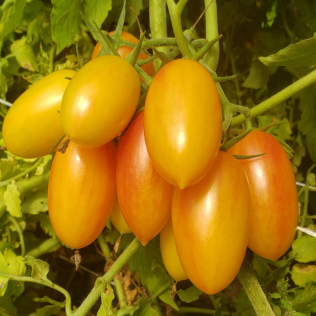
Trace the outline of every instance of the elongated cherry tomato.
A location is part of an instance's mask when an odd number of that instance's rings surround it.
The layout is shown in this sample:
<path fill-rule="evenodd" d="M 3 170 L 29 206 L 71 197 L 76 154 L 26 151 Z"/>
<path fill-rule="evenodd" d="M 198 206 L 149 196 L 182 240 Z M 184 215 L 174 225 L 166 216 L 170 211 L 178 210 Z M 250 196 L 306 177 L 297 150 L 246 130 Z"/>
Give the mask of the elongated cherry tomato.
<path fill-rule="evenodd" d="M 144 246 L 154 237 L 158 234 L 167 222 L 171 212 L 172 186 L 161 177 L 154 168 L 148 155 L 144 137 L 144 129 L 143 125 L 144 113 L 140 112 L 135 118 L 124 135 L 120 140 L 117 150 L 117 193 L 123 216 L 131 230 L 140 240 Z"/>
<path fill-rule="evenodd" d="M 116 192 L 115 175 L 116 153 L 116 149 L 113 143 L 109 143 L 101 147 L 94 149 L 89 149 L 80 147 L 70 141 L 70 143 L 65 154 L 57 152 L 54 158 L 49 181 L 48 194 L 48 201 L 49 215 L 54 229 L 58 237 L 67 245 L 73 248 L 78 249 L 85 247 L 94 241 L 103 230 L 109 217 L 115 200 Z"/>
<path fill-rule="evenodd" d="M 236 159 L 227 153 L 219 152 L 213 167 L 204 179 L 197 184 L 183 190 L 176 188 L 174 189 L 172 205 L 172 219 L 175 241 L 181 263 L 190 280 L 201 290 L 208 294 L 214 294 L 226 288 L 236 276 L 242 263 L 247 246 L 250 226 L 250 194 L 247 179 L 242 167 Z"/>
<path fill-rule="evenodd" d="M 219 150 L 222 132 L 222 110 L 217 90 L 214 81 L 208 71 L 196 61 L 185 59 L 181 59 L 169 63 L 158 72 L 151 85 L 146 99 L 145 110 L 145 135 L 148 152 L 154 166 L 161 176 L 170 183 L 182 189 L 197 183 L 206 175 L 213 165 Z"/>
<path fill-rule="evenodd" d="M 122 214 L 122 212 L 118 202 L 118 200 L 116 197 L 114 205 L 111 212 L 110 219 L 115 228 L 121 233 L 121 235 L 132 232 L 130 228 L 128 226 Z"/>
<path fill-rule="evenodd" d="M 138 44 L 138 39 L 131 34 L 127 32 L 122 31 L 121 36 L 122 40 L 131 42 L 135 44 Z M 123 59 L 124 58 L 128 56 L 133 49 L 132 47 L 124 46 L 120 46 L 117 51 Z M 153 77 L 155 73 L 155 70 L 153 62 L 146 64 L 141 67 L 149 76 Z M 92 55 L 92 59 L 97 58 L 101 50 L 102 45 L 98 42 L 97 42 Z M 140 53 L 138 59 L 145 60 L 149 58 L 151 56 L 144 54 L 146 53 Z M 115 32 L 110 32 L 109 35 L 111 35 Z"/>
<path fill-rule="evenodd" d="M 58 140 L 63 134 L 60 112 L 62 99 L 64 93 L 70 81 L 68 78 L 72 78 L 77 72 L 70 70 L 59 70 L 41 79 L 33 85 L 18 98 L 8 112 L 5 118 L 2 131 L 5 144 L 8 150 L 15 155 L 24 158 L 35 158 L 48 155 Z"/>
<path fill-rule="evenodd" d="M 75 143 L 83 147 L 93 148 L 101 146 L 107 143 L 116 137 L 120 132 L 124 130 L 131 119 L 136 109 L 138 103 L 140 91 L 140 80 L 136 71 L 128 62 L 121 58 L 116 56 L 102 56 L 91 61 L 82 68 L 71 81 L 64 95 L 61 110 L 63 127 L 66 135 Z"/>
<path fill-rule="evenodd" d="M 298 201 L 296 185 L 294 173 L 290 162 L 285 151 L 277 140 L 272 136 L 266 133 L 258 131 L 253 131 L 231 148 L 228 152 L 235 155 L 243 155 L 247 156 L 265 153 L 265 155 L 257 158 L 243 160 L 239 160 L 243 167 L 247 175 L 250 187 L 252 206 L 251 232 L 248 247 L 257 254 L 265 258 L 272 260 L 276 260 L 282 256 L 290 247 L 294 239 L 298 222 Z"/>
<path fill-rule="evenodd" d="M 175 281 L 180 281 L 188 279 L 188 277 L 184 270 L 182 266 L 177 252 L 172 226 L 171 217 L 165 226 L 160 233 L 160 247 L 163 260 L 165 266 L 168 272 Z"/>

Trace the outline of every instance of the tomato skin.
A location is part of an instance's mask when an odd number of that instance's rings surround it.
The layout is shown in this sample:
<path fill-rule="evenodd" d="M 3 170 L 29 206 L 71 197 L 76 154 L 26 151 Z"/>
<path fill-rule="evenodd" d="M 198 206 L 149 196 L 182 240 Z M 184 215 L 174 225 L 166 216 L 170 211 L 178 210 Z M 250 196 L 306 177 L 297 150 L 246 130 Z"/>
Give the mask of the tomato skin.
<path fill-rule="evenodd" d="M 244 169 L 249 181 L 252 203 L 251 233 L 248 247 L 257 254 L 265 258 L 272 260 L 276 260 L 282 256 L 290 247 L 294 239 L 298 222 L 298 201 L 296 185 L 294 173 L 290 162 L 285 151 L 276 139 L 267 133 L 259 131 L 253 131 L 231 148 L 228 152 L 235 155 L 253 155 L 264 153 L 266 154 L 261 157 L 244 160 L 239 160 Z"/>
<path fill-rule="evenodd" d="M 67 77 L 72 78 L 77 72 L 70 70 L 59 70 L 41 79 L 33 85 L 27 90 L 15 101 L 5 117 L 2 131 L 5 144 L 8 150 L 15 155 L 24 158 L 37 158 L 46 155 L 48 155 L 58 140 L 63 134 L 60 112 L 62 97 L 70 81 Z"/>
<path fill-rule="evenodd" d="M 214 81 L 206 69 L 196 61 L 185 59 L 179 59 L 165 65 L 156 75 L 149 89 L 145 106 L 145 138 L 149 155 L 156 169 L 164 179 L 173 185 L 182 189 L 197 183 L 206 175 L 213 165 L 219 150 L 222 132 L 222 113 L 220 101 Z"/>
<path fill-rule="evenodd" d="M 201 290 L 208 294 L 216 294 L 228 286 L 236 276 L 242 263 L 247 246 L 250 226 L 250 197 L 249 188 L 246 176 L 239 162 L 233 156 L 220 151 L 213 167 L 206 177 L 197 184 L 182 190 L 178 188 L 174 189 L 172 205 L 172 219 L 175 241 L 181 263 L 190 280 Z"/>
<path fill-rule="evenodd" d="M 61 110 L 63 127 L 66 135 L 75 143 L 80 146 L 90 148 L 94 148 L 99 147 L 109 142 L 125 129 L 132 117 L 136 109 L 138 103 L 140 91 L 140 80 L 136 71 L 130 64 L 120 57 L 114 56 L 102 56 L 87 63 L 74 77 L 71 81 L 63 97 Z"/>
<path fill-rule="evenodd" d="M 104 228 L 110 216 L 110 213 L 115 200 L 116 192 L 115 166 L 116 164 L 116 149 L 113 143 L 109 143 L 101 147 L 94 149 L 83 148 L 78 146 L 71 141 L 65 154 L 57 152 L 54 158 L 49 181 L 48 194 L 48 201 L 49 215 L 54 229 L 58 237 L 67 245 L 75 249 L 79 249 L 89 245 L 97 238 Z"/>
<path fill-rule="evenodd" d="M 122 40 L 131 42 L 137 45 L 139 41 L 138 40 L 138 39 L 131 34 L 127 32 L 122 31 L 121 36 Z M 155 68 L 153 62 L 146 64 L 141 67 L 149 76 L 153 77 L 155 74 Z M 122 58 L 123 58 L 127 57 L 133 49 L 132 47 L 124 46 L 120 46 L 117 51 Z M 92 55 L 92 59 L 94 59 L 99 56 L 97 55 L 100 53 L 101 49 L 102 46 L 100 42 L 97 42 Z M 144 54 L 146 53 L 140 53 L 138 59 L 145 60 L 149 58 L 151 56 Z M 115 32 L 110 32 L 109 35 L 111 35 Z"/>
<path fill-rule="evenodd" d="M 148 154 L 144 137 L 144 126 L 143 128 L 144 113 L 140 112 L 135 118 L 124 135 L 120 140 L 117 150 L 117 190 L 118 200 L 125 220 L 132 231 L 140 240 L 144 246 L 154 237 L 159 233 L 169 219 L 171 210 L 172 186 L 161 177 L 154 168 Z"/>
<path fill-rule="evenodd" d="M 132 232 L 130 228 L 128 226 L 122 214 L 122 212 L 117 198 L 116 198 L 111 212 L 110 219 L 115 228 L 121 233 L 121 235 L 125 234 L 130 233 Z"/>
<path fill-rule="evenodd" d="M 182 266 L 178 255 L 174 237 L 171 216 L 167 223 L 160 233 L 160 247 L 163 261 L 166 268 L 171 277 L 177 282 L 188 279 L 188 277 L 184 270 Z"/>

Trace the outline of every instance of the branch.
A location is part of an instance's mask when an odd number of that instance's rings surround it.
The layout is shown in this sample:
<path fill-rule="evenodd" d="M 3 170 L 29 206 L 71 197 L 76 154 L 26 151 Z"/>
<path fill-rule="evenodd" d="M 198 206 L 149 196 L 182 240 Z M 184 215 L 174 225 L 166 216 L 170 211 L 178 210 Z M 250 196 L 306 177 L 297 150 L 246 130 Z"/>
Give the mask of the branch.
<path fill-rule="evenodd" d="M 56 238 L 50 238 L 44 241 L 44 242 L 34 249 L 28 252 L 27 255 L 36 258 L 38 258 L 43 255 L 49 252 L 50 252 L 51 249 L 57 247 L 57 246 L 61 246 L 61 242 Z"/>

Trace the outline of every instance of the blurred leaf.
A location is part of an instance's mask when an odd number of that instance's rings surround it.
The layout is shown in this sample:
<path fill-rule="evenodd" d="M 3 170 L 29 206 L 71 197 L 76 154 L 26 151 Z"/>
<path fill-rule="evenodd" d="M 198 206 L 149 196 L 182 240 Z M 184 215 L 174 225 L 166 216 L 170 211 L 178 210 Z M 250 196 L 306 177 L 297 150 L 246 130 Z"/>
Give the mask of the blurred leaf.
<path fill-rule="evenodd" d="M 36 310 L 36 312 L 29 315 L 30 316 L 47 316 L 56 315 L 60 311 L 62 307 L 54 305 L 48 305 L 44 307 Z"/>
<path fill-rule="evenodd" d="M 264 22 L 262 26 L 271 27 L 274 23 L 275 19 L 277 16 L 277 10 L 278 4 L 276 0 L 274 0 L 272 5 L 271 10 L 267 11 L 266 16 L 267 20 L 265 24 Z"/>
<path fill-rule="evenodd" d="M 51 236 L 51 237 L 56 238 L 57 238 L 56 234 L 51 224 L 50 219 L 47 213 L 41 213 L 32 217 L 34 221 L 39 221 L 40 223 L 40 225 L 44 232 Z"/>
<path fill-rule="evenodd" d="M 14 250 L 13 246 L 10 244 L 4 241 L 0 241 L 0 252 L 4 253 L 5 249 L 8 249 L 6 248 L 13 250 Z"/>
<path fill-rule="evenodd" d="M 295 291 L 295 295 L 293 299 L 291 299 L 291 302 L 293 307 L 296 311 L 309 312 L 316 312 L 316 285 L 314 284 L 306 284 L 308 285 L 304 288 L 300 288 Z"/>
<path fill-rule="evenodd" d="M 159 315 L 151 306 L 152 302 L 149 300 L 143 298 L 141 299 L 140 299 L 138 303 L 139 303 L 139 307 L 133 314 L 133 316 L 159 316 Z"/>
<path fill-rule="evenodd" d="M 81 5 L 81 0 L 70 0 L 66 1 L 62 0 L 52 0 L 53 6 L 53 10 L 51 15 L 52 27 L 52 37 L 57 45 L 57 54 L 61 52 L 65 48 L 70 46 L 73 42 L 78 40 L 80 34 L 79 30 L 81 19 L 80 15 Z"/>
<path fill-rule="evenodd" d="M 143 8 L 143 1 L 141 0 L 129 0 L 127 3 L 127 8 L 126 20 L 130 27 L 136 22 L 136 18 L 132 11 L 129 8 L 131 5 L 135 11 L 137 15 L 138 16 Z"/>
<path fill-rule="evenodd" d="M 236 306 L 237 315 L 244 316 L 257 316 L 257 315 L 246 293 L 243 287 L 239 294 L 237 299 Z"/>
<path fill-rule="evenodd" d="M 306 285 L 306 283 L 312 282 L 316 282 L 316 266 L 314 265 L 300 264 L 295 264 L 292 269 L 291 276 L 293 281 L 296 285 L 301 286 L 301 287 Z"/>
<path fill-rule="evenodd" d="M 191 286 L 191 287 L 185 290 L 179 289 L 181 290 L 177 291 L 177 294 L 181 300 L 182 301 L 186 303 L 190 303 L 199 299 L 199 297 L 203 292 L 194 286 Z"/>
<path fill-rule="evenodd" d="M 311 236 L 305 235 L 293 241 L 292 247 L 293 251 L 289 254 L 296 259 L 298 262 L 305 263 L 316 260 L 316 250 L 315 252 L 316 246 L 316 238 L 315 238 Z"/>
<path fill-rule="evenodd" d="M 36 259 L 30 256 L 26 255 L 25 258 L 25 264 L 26 264 L 32 267 L 32 271 L 31 275 L 34 279 L 43 280 L 47 280 L 47 275 L 49 271 L 49 264 L 39 259 Z"/>
<path fill-rule="evenodd" d="M 310 68 L 315 67 L 316 63 L 316 53 L 315 55 L 316 47 L 316 33 L 312 38 L 301 41 L 295 44 L 292 44 L 281 50 L 277 54 L 271 55 L 267 57 L 259 57 L 259 60 L 264 64 L 268 66 L 290 66 L 291 68 L 296 67 L 306 67 Z"/>
<path fill-rule="evenodd" d="M 112 0 L 85 0 L 84 5 L 84 13 L 88 20 L 92 22 L 93 21 L 97 24 L 100 29 L 102 24 L 103 23 L 108 15 L 109 12 L 112 8 Z"/>
<path fill-rule="evenodd" d="M 26 199 L 22 204 L 22 205 L 21 209 L 22 213 L 34 215 L 38 214 L 42 212 L 47 212 L 48 210 L 47 197 L 47 188 L 38 191 L 32 192 L 28 194 Z"/>
<path fill-rule="evenodd" d="M 12 216 L 17 217 L 22 217 L 21 206 L 20 192 L 18 190 L 16 184 L 14 180 L 12 180 L 12 183 L 7 186 L 7 189 L 3 197 L 8 211 Z"/>
<path fill-rule="evenodd" d="M 267 82 L 269 78 L 269 72 L 267 68 L 258 61 L 254 61 L 256 62 L 252 62 L 249 75 L 245 81 L 242 85 L 243 87 L 248 88 L 255 89 L 259 89 L 264 86 Z"/>
<path fill-rule="evenodd" d="M 115 311 L 114 314 L 116 316 L 133 315 L 136 310 L 139 309 L 139 305 L 135 305 L 137 306 L 128 306 L 120 307 L 120 309 Z"/>
<path fill-rule="evenodd" d="M 26 22 L 30 23 L 31 22 L 36 18 L 40 11 L 42 5 L 41 1 L 37 0 L 33 0 L 30 2 L 31 1 L 27 1 L 26 6 L 24 12 L 23 18 Z"/>
<path fill-rule="evenodd" d="M 7 315 L 11 315 L 18 316 L 17 312 L 17 308 L 15 307 L 11 297 L 9 295 L 5 294 L 4 296 L 0 297 L 0 315 L 2 315 L 1 312 L 1 308 L 2 308 L 10 314 Z"/>
<path fill-rule="evenodd" d="M 107 289 L 107 293 L 101 293 L 101 305 L 97 314 L 97 316 L 109 316 L 114 315 L 113 311 L 112 310 L 112 302 L 114 299 L 115 298 L 114 293 L 112 288 L 108 285 Z"/>

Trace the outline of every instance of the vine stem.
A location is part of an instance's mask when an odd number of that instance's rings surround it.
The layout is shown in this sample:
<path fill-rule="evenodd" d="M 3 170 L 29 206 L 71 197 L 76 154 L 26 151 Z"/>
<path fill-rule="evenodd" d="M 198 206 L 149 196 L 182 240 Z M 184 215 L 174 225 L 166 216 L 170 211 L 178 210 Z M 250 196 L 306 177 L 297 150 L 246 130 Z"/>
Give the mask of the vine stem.
<path fill-rule="evenodd" d="M 36 258 L 38 258 L 43 255 L 49 252 L 52 248 L 56 248 L 57 246 L 61 246 L 61 242 L 56 238 L 50 238 L 44 241 L 44 242 L 34 249 L 28 252 L 27 255 Z"/>
<path fill-rule="evenodd" d="M 102 232 L 98 237 L 97 239 L 103 254 L 104 254 L 105 257 L 107 261 L 110 259 L 110 250 L 106 242 L 105 243 L 105 239 Z"/>
<path fill-rule="evenodd" d="M 17 231 L 19 235 L 21 247 L 21 256 L 24 257 L 25 255 L 25 244 L 23 234 L 21 227 L 17 221 L 13 216 L 9 214 L 8 216 L 9 220 L 13 223 L 16 228 Z"/>
<path fill-rule="evenodd" d="M 91 308 L 99 298 L 102 292 L 105 288 L 107 284 L 111 281 L 124 265 L 132 256 L 138 249 L 141 245 L 140 241 L 136 237 L 132 242 L 114 263 L 108 272 L 102 277 L 98 278 L 96 282 L 94 287 L 88 296 L 78 309 L 73 313 L 73 316 L 84 316 L 88 313 Z"/>
<path fill-rule="evenodd" d="M 239 279 L 242 284 L 253 307 L 257 315 L 258 316 L 275 316 L 275 315 L 268 301 L 266 296 L 261 287 L 246 257 L 245 257 L 239 272 L 238 275 Z"/>
<path fill-rule="evenodd" d="M 251 109 L 251 119 L 267 111 L 277 105 L 283 102 L 294 95 L 316 82 L 316 69 L 310 73 L 279 92 L 273 96 L 256 106 Z M 234 126 L 242 123 L 246 120 L 245 116 L 242 114 L 233 118 L 232 122 L 232 126 Z"/>
<path fill-rule="evenodd" d="M 114 277 L 114 281 L 115 287 L 116 292 L 120 306 L 121 307 L 123 307 L 127 305 L 126 299 L 123 287 L 121 281 L 119 277 Z"/>

